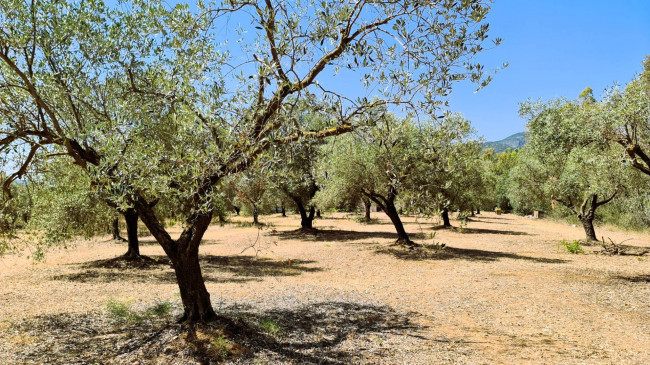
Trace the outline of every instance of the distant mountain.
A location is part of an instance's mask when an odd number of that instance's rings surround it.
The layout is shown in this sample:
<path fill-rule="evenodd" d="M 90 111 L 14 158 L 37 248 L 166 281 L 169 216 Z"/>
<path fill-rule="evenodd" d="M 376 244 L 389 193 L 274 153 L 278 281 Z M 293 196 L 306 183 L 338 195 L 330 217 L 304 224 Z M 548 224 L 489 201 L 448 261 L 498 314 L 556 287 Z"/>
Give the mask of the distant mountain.
<path fill-rule="evenodd" d="M 483 149 L 491 148 L 494 149 L 495 153 L 500 153 L 504 151 L 509 148 L 512 149 L 518 149 L 523 147 L 526 143 L 526 138 L 524 133 L 520 132 L 512 135 L 503 139 L 498 141 L 488 142 L 484 143 Z"/>

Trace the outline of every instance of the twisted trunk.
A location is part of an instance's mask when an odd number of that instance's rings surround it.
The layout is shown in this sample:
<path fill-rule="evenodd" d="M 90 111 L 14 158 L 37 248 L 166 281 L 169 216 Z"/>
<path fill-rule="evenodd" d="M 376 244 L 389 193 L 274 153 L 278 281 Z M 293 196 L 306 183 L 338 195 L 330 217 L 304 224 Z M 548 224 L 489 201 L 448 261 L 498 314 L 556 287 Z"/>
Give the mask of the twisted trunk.
<path fill-rule="evenodd" d="M 595 233 L 595 229 L 593 223 L 593 216 L 585 216 L 581 218 L 581 220 L 582 224 L 585 231 L 587 241 L 588 240 L 593 241 L 597 241 L 597 238 Z"/>
<path fill-rule="evenodd" d="M 593 221 L 595 217 L 595 212 L 598 207 L 608 203 L 614 199 L 618 192 L 614 192 L 610 197 L 602 201 L 598 201 L 598 194 L 590 194 L 583 202 L 579 208 L 574 204 L 574 200 L 570 199 L 560 199 L 552 196 L 552 199 L 562 204 L 574 212 L 581 221 L 585 231 L 586 239 L 590 241 L 597 241 Z"/>
<path fill-rule="evenodd" d="M 301 229 L 313 229 L 313 221 L 315 214 L 315 207 L 310 206 L 308 212 L 299 198 L 295 200 L 296 205 L 301 217 Z"/>
<path fill-rule="evenodd" d="M 181 320 L 185 320 L 193 322 L 200 321 L 206 322 L 216 318 L 216 314 L 211 304 L 210 296 L 205 285 L 200 266 L 198 252 L 191 251 L 189 252 L 180 252 L 172 261 L 179 288 L 184 310 L 184 314 Z"/>
<path fill-rule="evenodd" d="M 184 311 L 182 320 L 192 322 L 213 320 L 217 316 L 211 305 L 210 296 L 206 288 L 199 261 L 199 245 L 212 219 L 212 212 L 193 213 L 186 221 L 186 227 L 177 240 L 173 240 L 156 217 L 154 212 L 143 199 L 136 196 L 135 207 L 140 218 L 162 247 L 172 263 L 179 288 Z"/>

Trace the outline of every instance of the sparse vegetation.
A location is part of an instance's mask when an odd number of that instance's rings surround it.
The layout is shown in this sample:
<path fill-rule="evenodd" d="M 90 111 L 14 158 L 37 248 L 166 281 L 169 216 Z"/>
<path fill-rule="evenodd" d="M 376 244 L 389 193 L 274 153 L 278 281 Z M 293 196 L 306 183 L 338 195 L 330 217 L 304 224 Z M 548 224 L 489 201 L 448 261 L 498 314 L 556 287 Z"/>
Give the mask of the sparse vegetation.
<path fill-rule="evenodd" d="M 169 302 L 163 301 L 155 303 L 153 306 L 142 311 L 139 311 L 132 309 L 134 299 L 121 299 L 111 298 L 106 303 L 105 308 L 108 315 L 115 320 L 120 321 L 132 322 L 137 323 L 154 318 L 168 316 L 174 308 Z"/>
<path fill-rule="evenodd" d="M 270 318 L 262 318 L 260 322 L 260 327 L 266 332 L 272 335 L 273 336 L 277 336 L 281 334 L 282 333 L 282 329 L 276 320 L 274 320 Z"/>
<path fill-rule="evenodd" d="M 566 249 L 566 251 L 572 254 L 580 254 L 584 253 L 584 249 L 583 249 L 581 244 L 578 240 L 574 240 L 570 242 L 568 241 L 561 241 L 561 245 Z"/>

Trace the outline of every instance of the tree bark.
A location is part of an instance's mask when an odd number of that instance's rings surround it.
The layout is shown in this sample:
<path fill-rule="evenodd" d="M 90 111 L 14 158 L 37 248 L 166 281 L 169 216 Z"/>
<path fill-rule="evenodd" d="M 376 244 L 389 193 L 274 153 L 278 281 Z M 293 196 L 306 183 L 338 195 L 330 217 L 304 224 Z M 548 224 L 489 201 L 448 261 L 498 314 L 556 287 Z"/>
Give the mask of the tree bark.
<path fill-rule="evenodd" d="M 172 260 L 177 280 L 179 287 L 184 310 L 184 314 L 181 320 L 193 322 L 202 321 L 206 322 L 216 318 L 216 314 L 211 304 L 210 296 L 205 285 L 200 266 L 197 246 L 196 252 L 180 252 L 175 259 Z"/>
<path fill-rule="evenodd" d="M 124 256 L 127 258 L 132 259 L 140 258 L 139 242 L 138 235 L 138 215 L 134 208 L 128 208 L 123 214 L 126 223 L 127 233 L 128 248 L 127 252 Z"/>
<path fill-rule="evenodd" d="M 477 215 L 481 213 L 480 210 L 480 208 L 476 208 L 476 213 Z"/>
<path fill-rule="evenodd" d="M 240 208 L 236 206 L 233 206 L 233 210 L 234 209 L 237 216 L 241 215 L 240 214 Z"/>
<path fill-rule="evenodd" d="M 284 203 L 282 203 L 281 208 L 282 217 L 286 217 L 287 215 L 286 216 L 286 211 Z"/>
<path fill-rule="evenodd" d="M 309 230 L 313 229 L 313 221 L 315 214 L 315 206 L 310 206 L 308 212 L 300 199 L 296 198 L 297 199 L 293 199 L 296 205 L 301 217 L 301 229 L 305 230 Z"/>
<path fill-rule="evenodd" d="M 443 220 L 443 226 L 446 227 L 451 227 L 448 210 L 447 208 L 443 208 L 441 216 Z"/>
<path fill-rule="evenodd" d="M 253 215 L 254 225 L 259 225 L 259 213 L 256 207 L 255 209 L 254 207 L 253 211 Z"/>
<path fill-rule="evenodd" d="M 199 245 L 212 219 L 212 212 L 196 212 L 187 218 L 185 228 L 177 240 L 173 240 L 156 216 L 153 210 L 142 197 L 136 196 L 134 200 L 134 204 L 140 218 L 163 249 L 172 262 L 180 292 L 184 310 L 182 320 L 190 322 L 209 321 L 217 317 L 211 305 L 210 298 L 203 279 L 199 262 Z"/>
<path fill-rule="evenodd" d="M 367 223 L 368 222 L 371 220 L 371 214 L 370 216 L 371 210 L 371 201 L 366 199 L 363 199 L 363 203 L 365 211 L 365 215 L 364 219 Z"/>
<path fill-rule="evenodd" d="M 597 241 L 597 239 L 593 223 L 593 214 L 590 218 L 588 215 L 583 217 L 582 216 L 581 220 L 583 227 L 584 228 L 587 240 L 592 241 Z"/>
<path fill-rule="evenodd" d="M 316 217 L 320 219 L 321 218 L 322 218 L 320 209 L 317 209 L 316 212 Z"/>
<path fill-rule="evenodd" d="M 393 201 L 387 200 L 385 205 L 384 210 L 387 215 L 391 220 L 396 230 L 398 237 L 396 243 L 400 244 L 411 245 L 415 245 L 410 239 L 404 227 Z"/>
<path fill-rule="evenodd" d="M 595 216 L 595 212 L 598 207 L 606 204 L 613 200 L 617 194 L 616 190 L 610 197 L 602 201 L 598 201 L 598 194 L 592 194 L 586 198 L 580 207 L 579 210 L 572 199 L 563 199 L 552 197 L 552 199 L 562 204 L 573 211 L 581 221 L 586 235 L 586 239 L 590 241 L 597 241 L 593 221 Z"/>

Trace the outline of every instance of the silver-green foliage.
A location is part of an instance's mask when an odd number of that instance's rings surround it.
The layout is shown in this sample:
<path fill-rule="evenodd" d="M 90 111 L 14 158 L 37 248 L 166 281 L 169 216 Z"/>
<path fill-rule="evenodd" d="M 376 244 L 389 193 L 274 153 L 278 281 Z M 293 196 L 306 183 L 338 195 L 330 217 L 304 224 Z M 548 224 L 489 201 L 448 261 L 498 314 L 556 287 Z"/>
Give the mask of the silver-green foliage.
<path fill-rule="evenodd" d="M 452 197 L 454 180 L 476 162 L 478 151 L 470 147 L 478 143 L 472 137 L 473 131 L 468 121 L 459 116 L 449 114 L 446 118 L 419 124 L 407 119 L 398 119 L 389 114 L 385 114 L 376 121 L 376 125 L 368 129 L 333 140 L 328 146 L 324 146 L 325 164 L 322 180 L 323 189 L 318 196 L 318 201 L 331 204 L 339 204 L 341 199 L 354 199 L 361 195 L 368 197 L 373 196 L 385 199 L 400 197 L 401 204 L 405 207 L 425 213 L 434 214 L 438 212 L 439 207 Z M 466 153 L 475 150 L 476 154 Z"/>

